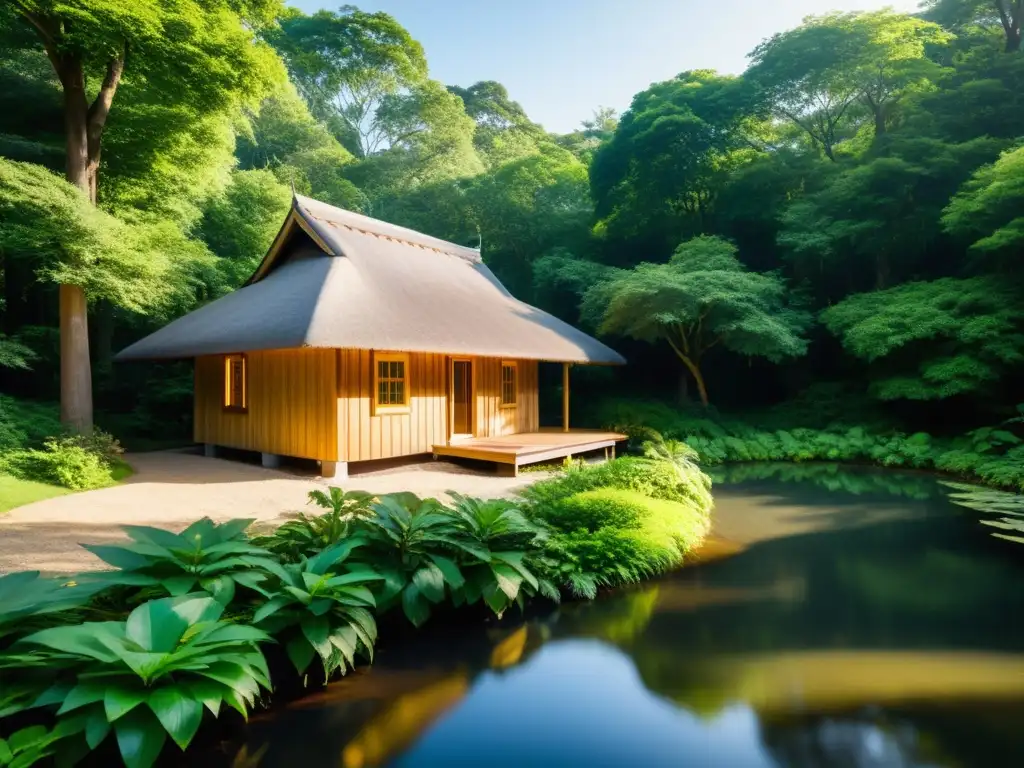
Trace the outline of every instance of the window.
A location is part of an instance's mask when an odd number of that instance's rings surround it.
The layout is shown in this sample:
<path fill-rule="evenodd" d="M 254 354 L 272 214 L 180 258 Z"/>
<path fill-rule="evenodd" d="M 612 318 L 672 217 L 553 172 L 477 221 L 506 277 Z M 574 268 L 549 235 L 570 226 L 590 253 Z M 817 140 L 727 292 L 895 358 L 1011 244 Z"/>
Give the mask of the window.
<path fill-rule="evenodd" d="M 225 375 L 224 406 L 225 410 L 243 411 L 247 410 L 247 362 L 244 355 L 238 354 L 225 356 Z"/>
<path fill-rule="evenodd" d="M 409 405 L 408 356 L 403 354 L 376 354 L 375 359 L 375 378 L 374 389 L 376 394 L 375 405 L 375 411 L 379 413 L 398 412 L 407 411 Z"/>
<path fill-rule="evenodd" d="M 503 362 L 501 368 L 501 407 L 514 407 L 517 403 L 517 366 L 516 362 Z"/>

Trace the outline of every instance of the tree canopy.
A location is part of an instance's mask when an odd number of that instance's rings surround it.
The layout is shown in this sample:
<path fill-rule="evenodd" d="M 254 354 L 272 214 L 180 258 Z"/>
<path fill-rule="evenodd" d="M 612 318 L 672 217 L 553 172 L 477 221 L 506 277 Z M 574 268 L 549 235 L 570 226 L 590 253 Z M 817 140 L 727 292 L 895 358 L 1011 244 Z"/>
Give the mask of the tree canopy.
<path fill-rule="evenodd" d="M 707 406 L 709 399 L 701 368 L 704 355 L 719 344 L 722 349 L 750 357 L 763 357 L 775 362 L 806 354 L 807 340 L 802 336 L 810 317 L 787 304 L 785 284 L 779 276 L 749 272 L 742 267 L 733 245 L 717 237 L 701 236 L 678 246 L 667 264 L 643 263 L 631 270 L 617 272 L 588 291 L 583 302 L 583 313 L 592 317 L 602 332 L 620 334 L 648 341 L 665 340 L 694 377 L 702 402 Z"/>
<path fill-rule="evenodd" d="M 172 318 L 243 283 L 266 251 L 295 192 L 482 250 L 482 258 L 513 294 L 605 338 L 631 361 L 626 370 L 581 374 L 582 391 L 678 394 L 663 372 L 670 367 L 720 407 L 770 405 L 815 385 L 869 394 L 894 412 L 921 415 L 930 403 L 954 403 L 966 422 L 1011 406 L 1024 381 L 1024 362 L 1018 358 L 1023 262 L 1024 55 L 1020 49 L 1021 3 L 1016 0 L 928 0 L 917 15 L 888 10 L 817 15 L 770 36 L 750 52 L 747 71 L 732 76 L 695 68 L 639 91 L 623 113 L 597 105 L 568 133 L 549 133 L 505 84 L 487 78 L 443 83 L 431 72 L 423 46 L 396 16 L 351 6 L 305 14 L 276 0 L 181 0 L 159 3 L 118 0 L 13 0 L 0 5 L 0 370 L 4 392 L 56 399 L 58 381 L 95 382 L 99 412 L 145 412 L 133 425 L 188 412 L 188 367 L 133 372 L 110 366 L 111 353 Z M 83 388 L 68 420 L 86 427 Z"/>

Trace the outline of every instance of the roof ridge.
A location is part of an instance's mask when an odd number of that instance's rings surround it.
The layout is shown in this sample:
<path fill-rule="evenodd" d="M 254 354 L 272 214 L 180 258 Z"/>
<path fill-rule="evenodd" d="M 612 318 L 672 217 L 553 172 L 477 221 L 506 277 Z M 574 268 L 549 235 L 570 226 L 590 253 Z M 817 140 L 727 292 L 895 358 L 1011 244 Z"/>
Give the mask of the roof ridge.
<path fill-rule="evenodd" d="M 364 235 L 401 243 L 408 246 L 450 255 L 473 262 L 477 260 L 470 256 L 451 250 L 447 250 L 391 235 L 360 228 L 352 225 L 335 221 L 314 215 L 307 210 L 306 214 L 315 220 L 336 228 L 343 228 Z"/>
<path fill-rule="evenodd" d="M 424 249 L 456 256 L 472 263 L 482 262 L 479 250 L 464 246 L 405 227 L 331 205 L 315 199 L 295 194 L 293 206 L 304 216 L 331 226 Z"/>

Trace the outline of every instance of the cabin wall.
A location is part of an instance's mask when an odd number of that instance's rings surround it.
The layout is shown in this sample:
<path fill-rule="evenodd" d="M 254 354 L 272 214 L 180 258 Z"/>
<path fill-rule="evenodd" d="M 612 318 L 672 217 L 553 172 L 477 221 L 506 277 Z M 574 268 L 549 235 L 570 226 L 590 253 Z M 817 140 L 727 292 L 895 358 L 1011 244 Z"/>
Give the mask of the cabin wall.
<path fill-rule="evenodd" d="M 337 413 L 339 461 L 359 461 L 391 458 L 432 452 L 434 446 L 447 444 L 450 425 L 448 406 L 450 357 L 442 354 L 409 353 L 410 404 L 408 413 L 373 413 L 373 354 L 368 350 L 338 349 L 338 388 Z M 538 430 L 539 426 L 537 363 L 533 361 L 518 361 L 518 388 L 517 405 L 513 408 L 500 408 L 501 359 L 474 357 L 473 361 L 474 437 L 484 437 Z"/>
<path fill-rule="evenodd" d="M 194 436 L 197 442 L 248 450 L 327 461 L 338 461 L 338 446 L 336 349 L 295 349 L 247 353 L 247 409 L 245 413 L 226 411 L 223 406 L 225 379 L 224 355 L 198 357 L 195 362 Z"/>
<path fill-rule="evenodd" d="M 372 352 L 365 350 L 341 349 L 336 352 L 339 359 L 337 412 L 339 461 L 358 461 L 389 458 L 431 452 L 434 444 L 445 440 L 447 432 L 446 359 L 444 355 L 425 353 L 410 353 L 408 377 L 410 403 L 408 413 L 392 413 L 374 414 L 372 398 L 373 392 Z"/>
<path fill-rule="evenodd" d="M 475 357 L 473 369 L 475 385 L 475 437 L 491 437 L 526 432 L 533 432 L 539 430 L 538 375 L 538 366 L 536 361 L 517 360 L 517 403 L 515 407 L 501 408 L 501 358 Z"/>

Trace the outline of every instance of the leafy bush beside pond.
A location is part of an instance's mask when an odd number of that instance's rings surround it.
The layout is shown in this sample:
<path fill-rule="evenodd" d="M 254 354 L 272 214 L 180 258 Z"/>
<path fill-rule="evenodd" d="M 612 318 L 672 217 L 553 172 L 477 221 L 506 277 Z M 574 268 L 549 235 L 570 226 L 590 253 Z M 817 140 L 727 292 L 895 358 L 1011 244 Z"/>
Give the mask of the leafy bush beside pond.
<path fill-rule="evenodd" d="M 1000 424 L 980 428 L 956 438 L 939 438 L 923 432 L 907 434 L 875 425 L 871 430 L 847 423 L 836 423 L 820 428 L 770 429 L 719 416 L 710 411 L 702 415 L 672 408 L 663 403 L 649 401 L 616 399 L 599 405 L 595 418 L 603 426 L 628 433 L 633 442 L 641 442 L 655 431 L 670 439 L 683 440 L 697 453 L 702 464 L 711 465 L 733 462 L 768 461 L 833 461 L 870 463 L 888 467 L 938 470 L 1000 487 L 1024 491 L 1024 405 L 1018 406 L 1019 415 Z"/>
<path fill-rule="evenodd" d="M 540 595 L 556 601 L 563 592 L 592 597 L 599 586 L 635 581 L 673 568 L 706 531 L 710 501 L 702 508 L 692 500 L 697 488 L 706 495 L 708 479 L 696 468 L 653 459 L 621 459 L 606 465 L 580 468 L 548 481 L 529 501 L 480 500 L 453 494 L 450 505 L 406 493 L 377 497 L 335 489 L 310 493 L 313 501 L 328 511 L 318 516 L 301 516 L 268 535 L 249 539 L 247 519 L 218 524 L 202 519 L 179 533 L 143 526 L 124 526 L 130 542 L 88 547 L 116 570 L 83 574 L 70 583 L 24 572 L 0 577 L 0 719 L 0 755 L 0 764 L 28 765 L 47 756 L 70 762 L 96 749 L 140 768 L 153 765 L 169 740 L 184 750 L 207 718 L 218 716 L 224 704 L 245 716 L 289 675 L 316 681 L 345 673 L 363 659 L 372 660 L 379 616 L 393 611 L 419 626 L 440 606 L 482 606 L 497 616 Z M 588 515 L 593 529 L 577 524 Z"/>

